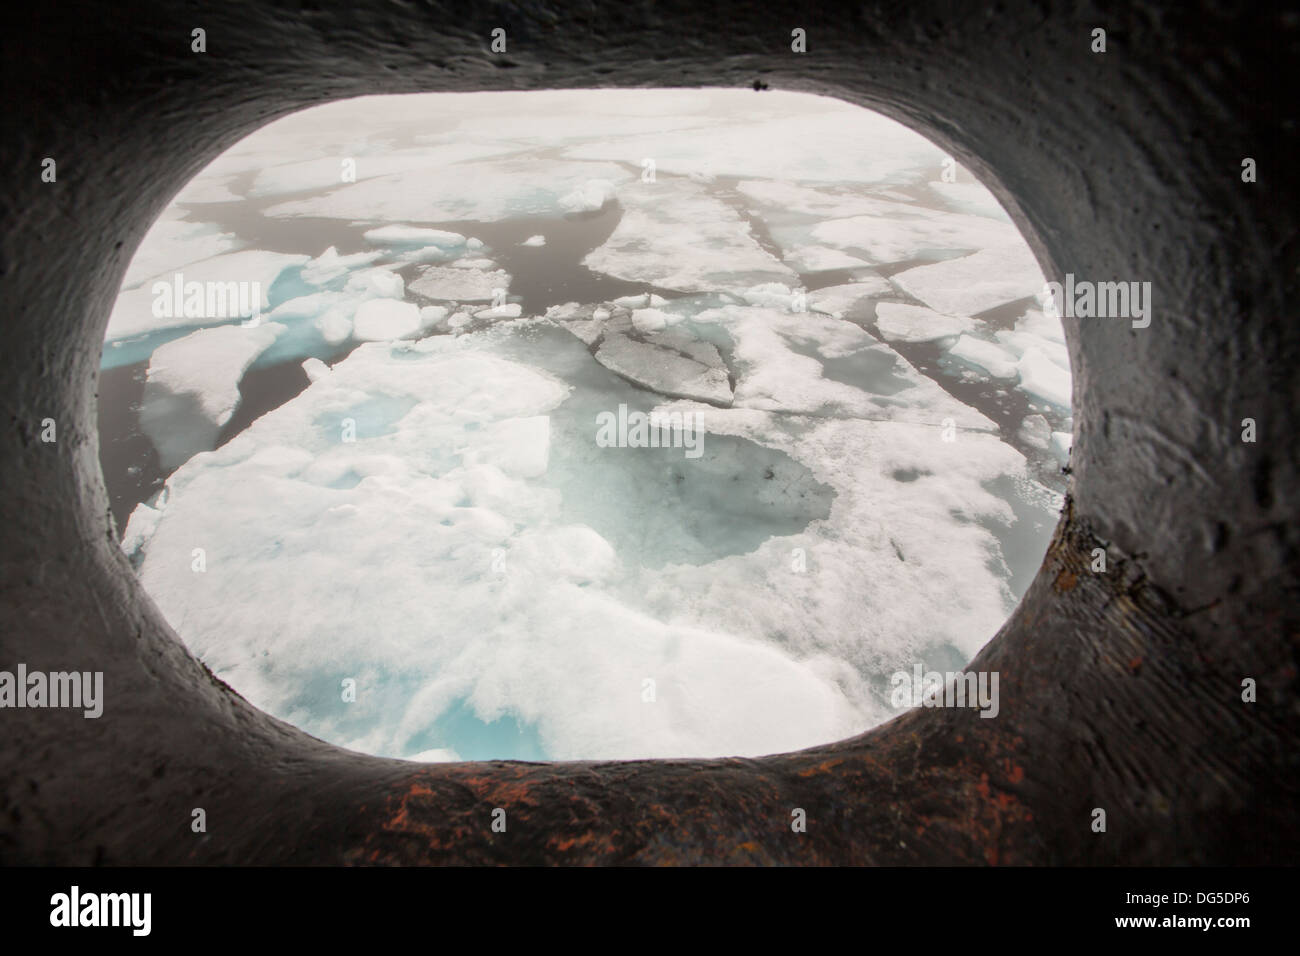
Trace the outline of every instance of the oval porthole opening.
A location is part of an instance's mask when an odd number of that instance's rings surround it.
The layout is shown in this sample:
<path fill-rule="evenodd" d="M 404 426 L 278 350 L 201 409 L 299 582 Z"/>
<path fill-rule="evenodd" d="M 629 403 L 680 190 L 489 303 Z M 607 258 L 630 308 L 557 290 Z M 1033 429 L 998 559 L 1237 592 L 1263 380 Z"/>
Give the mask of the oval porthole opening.
<path fill-rule="evenodd" d="M 1027 244 L 987 189 L 921 135 L 859 107 L 812 95 L 710 89 L 406 95 L 348 100 L 301 112 L 260 129 L 213 162 L 178 195 L 137 250 L 106 332 L 99 397 L 101 463 L 124 547 L 147 590 L 189 649 L 253 704 L 325 740 L 362 752 L 424 761 L 749 756 L 788 751 L 850 737 L 921 703 L 935 676 L 959 672 L 1006 620 L 1038 568 L 1058 517 L 1071 427 L 1069 370 L 1061 327 L 1037 299 L 1045 281 Z M 996 709 L 994 683 L 965 704 Z"/>

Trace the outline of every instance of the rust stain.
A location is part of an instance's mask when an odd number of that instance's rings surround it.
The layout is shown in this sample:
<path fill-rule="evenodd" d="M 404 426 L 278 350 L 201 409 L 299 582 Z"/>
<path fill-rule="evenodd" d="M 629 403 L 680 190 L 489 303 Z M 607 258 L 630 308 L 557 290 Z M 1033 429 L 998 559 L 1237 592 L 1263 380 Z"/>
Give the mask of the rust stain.
<path fill-rule="evenodd" d="M 829 773 L 845 762 L 842 758 L 834 758 L 807 768 L 799 772 L 800 777 L 805 778 L 819 774 Z"/>

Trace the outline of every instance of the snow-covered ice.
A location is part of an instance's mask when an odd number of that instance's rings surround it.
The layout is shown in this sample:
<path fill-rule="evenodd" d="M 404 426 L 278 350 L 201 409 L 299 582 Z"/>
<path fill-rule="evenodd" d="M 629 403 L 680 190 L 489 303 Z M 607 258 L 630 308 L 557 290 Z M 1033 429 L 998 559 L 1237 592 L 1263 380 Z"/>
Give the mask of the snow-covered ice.
<path fill-rule="evenodd" d="M 503 270 L 492 271 L 436 266 L 431 266 L 423 271 L 418 278 L 410 283 L 410 290 L 429 299 L 462 302 L 480 302 L 493 299 L 499 290 L 509 290 L 510 276 Z"/>
<path fill-rule="evenodd" d="M 1071 379 L 1069 371 L 1050 360 L 1041 348 L 1031 347 L 1024 352 L 1016 366 L 1020 380 L 1020 387 L 1027 392 L 1061 408 L 1069 408 L 1071 396 Z"/>
<path fill-rule="evenodd" d="M 453 169 L 414 169 L 338 186 L 324 193 L 271 206 L 265 214 L 276 218 L 317 217 L 376 222 L 447 222 L 469 220 L 492 220 L 526 216 L 556 215 L 571 211 L 574 193 L 586 198 L 589 182 L 602 181 L 618 184 L 631 178 L 632 172 L 618 164 L 552 161 L 533 159 L 503 159 L 461 164 Z"/>
<path fill-rule="evenodd" d="M 653 183 L 636 182 L 620 188 L 617 196 L 625 211 L 610 238 L 584 258 L 583 264 L 593 270 L 619 278 L 682 291 L 701 291 L 743 287 L 766 281 L 790 282 L 796 277 L 790 268 L 764 250 L 752 235 L 749 225 L 732 208 L 709 195 L 701 185 L 685 180 L 661 179 Z"/>
<path fill-rule="evenodd" d="M 1015 379 L 1018 373 L 1015 356 L 994 344 L 967 334 L 962 334 L 948 351 L 948 355 L 981 368 L 996 379 Z"/>
<path fill-rule="evenodd" d="M 229 420 L 240 400 L 239 382 L 244 372 L 285 328 L 275 323 L 264 323 L 252 328 L 233 325 L 200 330 L 159 347 L 151 357 L 140 413 L 141 426 L 158 451 L 163 468 L 173 469 L 195 454 L 212 448 L 222 426 Z"/>
<path fill-rule="evenodd" d="M 968 256 L 920 266 L 897 273 L 890 278 L 900 289 L 937 311 L 952 314 L 974 315 L 1000 305 L 1037 295 L 1043 287 L 1045 280 L 1031 251 L 1023 240 L 974 252 Z"/>
<path fill-rule="evenodd" d="M 924 307 L 892 302 L 881 302 L 876 305 L 876 326 L 885 341 L 910 342 L 928 342 L 946 339 L 972 330 L 975 324 L 969 317 L 946 315 Z"/>
<path fill-rule="evenodd" d="M 193 282 L 208 283 L 255 282 L 260 285 L 261 298 L 260 309 L 267 309 L 270 303 L 268 295 L 277 278 L 288 268 L 309 262 L 310 256 L 253 250 L 244 250 L 217 256 L 188 264 L 179 270 L 186 285 Z M 236 320 L 184 314 L 161 317 L 154 314 L 155 295 L 153 288 L 155 283 L 173 284 L 174 272 L 151 276 L 136 287 L 120 294 L 111 315 L 106 335 L 106 341 L 121 340 L 161 330 L 211 325 Z"/>
<path fill-rule="evenodd" d="M 795 430 L 775 411 L 669 404 L 701 415 L 706 455 L 697 471 L 673 448 L 654 455 L 595 446 L 593 411 L 633 395 L 573 364 L 591 360 L 578 340 L 518 323 L 471 336 L 432 338 L 407 346 L 364 345 L 301 394 L 213 453 L 194 458 L 171 477 L 162 512 L 132 521 L 132 550 L 146 586 L 192 650 L 256 704 L 324 737 L 364 751 L 413 757 L 450 746 L 444 726 L 467 711 L 483 724 L 506 720 L 535 732 L 547 756 L 560 759 L 767 753 L 838 738 L 889 717 L 887 674 L 920 658 L 939 665 L 970 655 L 1000 623 L 1013 600 L 998 569 L 998 539 L 985 525 L 1013 520 L 1008 504 L 983 486 L 998 475 L 1023 473 L 1023 458 L 991 434 L 970 431 L 948 444 L 927 424 L 818 418 Z M 632 543 L 649 534 L 691 534 L 691 522 L 720 519 L 734 511 L 733 535 L 784 511 L 787 530 L 691 563 L 646 564 Z M 337 688 L 343 676 L 357 680 L 357 702 L 340 709 Z M 192 574 L 190 550 L 206 548 L 206 574 Z M 851 350 L 856 338 L 832 335 L 832 354 Z M 646 677 L 658 688 L 655 708 L 641 702 Z M 791 554 L 807 555 L 807 573 L 790 573 Z M 934 580 L 945 582 L 945 601 L 930 600 Z M 357 440 L 340 437 L 350 421 Z"/>
<path fill-rule="evenodd" d="M 987 188 L 937 180 L 944 153 L 899 125 L 829 97 L 739 90 L 598 91 L 357 98 L 277 121 L 218 159 L 181 194 L 194 208 L 167 212 L 136 254 L 111 321 L 104 368 L 150 357 L 140 421 L 170 475 L 161 494 L 135 507 L 121 543 L 151 594 L 191 651 L 256 705 L 323 738 L 357 750 L 433 763 L 507 755 L 531 759 L 757 755 L 837 740 L 890 718 L 888 675 L 896 670 L 960 668 L 1001 625 L 1040 559 L 1061 498 L 1033 478 L 1068 458 L 1070 373 L 1060 322 L 1031 307 L 1016 321 L 979 313 L 1036 295 L 1044 282 L 1031 253 Z M 189 280 L 261 280 L 266 323 L 153 318 L 149 285 L 177 270 Z M 622 410 L 692 416 L 702 438 L 698 460 L 677 447 L 607 447 L 596 440 L 598 416 Z M 285 361 L 306 388 L 212 449 L 241 400 L 241 375 Z M 223 207 L 243 191 L 267 199 L 276 236 L 313 232 L 303 255 L 243 250 Z M 1000 423 L 938 384 L 953 373 L 979 388 L 1025 391 L 1030 409 Z M 342 679 L 357 680 L 357 702 L 338 706 Z M 191 572 L 192 548 L 206 549 L 206 574 Z M 583 265 L 554 266 L 575 243 Z"/>

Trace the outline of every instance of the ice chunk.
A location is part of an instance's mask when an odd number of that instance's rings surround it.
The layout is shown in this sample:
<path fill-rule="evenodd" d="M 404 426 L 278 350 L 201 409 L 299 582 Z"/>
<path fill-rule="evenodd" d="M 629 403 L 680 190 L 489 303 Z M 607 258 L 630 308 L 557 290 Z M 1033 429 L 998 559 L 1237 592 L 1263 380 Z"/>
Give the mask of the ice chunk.
<path fill-rule="evenodd" d="M 155 532 L 162 512 L 142 502 L 131 513 L 120 544 L 122 551 L 130 558 L 135 559 L 142 556 L 141 550 Z"/>
<path fill-rule="evenodd" d="M 1045 281 L 1032 253 L 1022 240 L 1018 242 L 979 251 L 968 256 L 913 268 L 895 274 L 890 278 L 899 288 L 940 313 L 973 315 L 1002 304 L 1035 295 L 1041 291 Z"/>
<path fill-rule="evenodd" d="M 380 341 L 396 339 L 418 334 L 424 328 L 420 308 L 414 304 L 387 298 L 378 298 L 364 302 L 357 308 L 353 321 L 353 337 L 360 341 Z"/>
<path fill-rule="evenodd" d="M 319 380 L 329 374 L 330 370 L 329 366 L 319 359 L 313 357 L 303 361 L 302 366 L 310 381 L 314 382 Z"/>
<path fill-rule="evenodd" d="M 882 337 L 889 341 L 910 342 L 927 342 L 940 340 L 971 331 L 975 323 L 968 317 L 945 315 L 923 307 L 899 303 L 883 302 L 876 305 L 876 324 Z"/>
<path fill-rule="evenodd" d="M 625 211 L 611 236 L 582 260 L 591 270 L 635 282 L 643 282 L 664 288 L 691 291 L 747 287 L 757 282 L 794 280 L 794 271 L 766 252 L 753 237 L 749 226 L 733 208 L 708 195 L 700 185 L 688 181 L 663 179 L 653 183 L 633 183 L 622 188 L 618 197 Z"/>
<path fill-rule="evenodd" d="M 967 363 L 982 368 L 995 378 L 1004 379 L 1014 379 L 1018 374 L 1015 357 L 995 344 L 963 334 L 950 349 L 948 354 Z"/>
<path fill-rule="evenodd" d="M 888 282 L 882 277 L 874 276 L 867 279 L 847 284 L 824 287 L 807 294 L 807 309 L 820 312 L 839 318 L 845 315 L 864 299 L 885 294 L 892 291 Z"/>
<path fill-rule="evenodd" d="M 848 255 L 840 250 L 818 245 L 806 245 L 787 251 L 783 257 L 785 263 L 799 273 L 812 273 L 826 271 L 864 267 L 869 264 L 863 259 Z"/>
<path fill-rule="evenodd" d="M 510 319 L 519 318 L 522 313 L 522 306 L 518 303 L 510 303 L 504 305 L 479 309 L 473 313 L 474 319 Z"/>
<path fill-rule="evenodd" d="M 402 224 L 392 224 L 367 230 L 362 234 L 366 240 L 373 243 L 394 246 L 433 246 L 449 252 L 463 250 L 466 246 L 466 239 L 461 234 L 444 230 L 411 226 Z"/>
<path fill-rule="evenodd" d="M 347 255 L 340 255 L 335 246 L 330 246 L 321 256 L 306 263 L 303 267 L 301 275 L 303 281 L 316 286 L 323 286 L 361 266 L 370 264 L 381 256 L 381 252 L 365 252 Z"/>
<path fill-rule="evenodd" d="M 571 212 L 579 212 L 598 211 L 615 198 L 616 184 L 605 179 L 590 179 L 577 189 L 563 197 L 560 202 L 563 208 Z"/>
<path fill-rule="evenodd" d="M 680 321 L 680 316 L 655 308 L 633 309 L 631 320 L 633 326 L 638 332 L 647 333 L 659 331 L 670 325 Z"/>
<path fill-rule="evenodd" d="M 699 343 L 711 351 L 711 361 L 701 362 L 664 347 L 634 340 L 618 333 L 605 336 L 595 354 L 598 361 L 615 372 L 664 396 L 689 398 L 716 404 L 729 404 L 732 398 L 727 372 L 716 350 L 706 343 Z M 710 358 L 706 353 L 697 352 L 701 357 Z"/>
<path fill-rule="evenodd" d="M 774 282 L 768 282 L 755 285 L 738 291 L 739 296 L 749 305 L 780 309 L 791 312 L 794 302 L 794 291 L 784 283 Z"/>
<path fill-rule="evenodd" d="M 404 294 L 404 279 L 398 274 L 387 269 L 375 268 L 353 273 L 346 282 L 345 290 L 363 295 L 400 299 Z"/>
<path fill-rule="evenodd" d="M 530 237 L 522 242 L 520 245 L 532 247 L 540 247 L 546 245 L 546 239 L 544 235 L 538 234 Z"/>
<path fill-rule="evenodd" d="M 1068 432 L 1053 432 L 1051 438 L 1051 448 L 1054 454 L 1063 465 L 1068 462 L 1072 444 L 1072 435 Z"/>
<path fill-rule="evenodd" d="M 897 262 L 918 258 L 927 253 L 949 250 L 969 250 L 1024 244 L 1014 226 L 983 217 L 952 213 L 939 213 L 919 207 L 902 206 L 897 216 L 860 216 L 823 222 L 812 227 L 807 236 L 814 242 L 849 251 L 877 264 Z M 778 229 L 773 232 L 774 238 L 784 246 L 799 239 L 799 230 Z"/>
<path fill-rule="evenodd" d="M 1052 439 L 1052 434 L 1050 426 L 1045 417 L 1039 414 L 1026 415 L 1019 428 L 1018 435 L 1025 444 L 1040 450 L 1048 450 Z"/>
<path fill-rule="evenodd" d="M 141 426 L 157 450 L 163 470 L 172 470 L 198 452 L 212 449 L 221 427 L 229 420 L 240 400 L 239 381 L 250 364 L 274 342 L 285 326 L 266 322 L 252 329 L 234 325 L 201 330 L 158 347 L 150 360 L 140 413 Z"/>
<path fill-rule="evenodd" d="M 503 270 L 489 272 L 472 269 L 459 269 L 441 266 L 427 267 L 410 285 L 411 291 L 431 299 L 461 302 L 479 302 L 493 299 L 499 290 L 509 290 L 510 276 Z"/>
<path fill-rule="evenodd" d="M 349 339 L 353 332 L 353 319 L 354 309 L 332 309 L 315 318 L 314 324 L 327 344 L 337 345 Z"/>
<path fill-rule="evenodd" d="M 667 300 L 660 296 L 650 293 L 643 294 L 625 296 L 614 299 L 611 304 L 630 309 L 636 309 L 663 306 Z"/>
<path fill-rule="evenodd" d="M 1061 408 L 1069 409 L 1071 400 L 1071 377 L 1069 372 L 1050 360 L 1042 350 L 1037 347 L 1027 349 L 1016 366 L 1020 377 L 1020 388 L 1026 392 Z"/>

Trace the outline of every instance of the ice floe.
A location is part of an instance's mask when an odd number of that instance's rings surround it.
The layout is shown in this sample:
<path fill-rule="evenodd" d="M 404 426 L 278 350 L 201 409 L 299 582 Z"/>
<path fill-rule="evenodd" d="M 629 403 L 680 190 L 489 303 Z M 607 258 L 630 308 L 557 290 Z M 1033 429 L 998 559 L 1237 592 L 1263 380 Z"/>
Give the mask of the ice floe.
<path fill-rule="evenodd" d="M 748 223 L 730 207 L 708 194 L 704 188 L 690 181 L 665 179 L 650 183 L 634 183 L 620 188 L 618 197 L 625 210 L 611 237 L 582 260 L 589 269 L 616 277 L 681 291 L 699 291 L 743 287 L 767 281 L 790 281 L 796 277 L 790 268 L 763 249 L 753 236 Z"/>
<path fill-rule="evenodd" d="M 245 250 L 221 255 L 188 264 L 180 271 L 187 286 L 191 282 L 224 284 L 232 282 L 257 283 L 260 288 L 260 309 L 267 309 L 270 303 L 268 295 L 277 278 L 288 268 L 309 262 L 310 256 L 253 250 Z M 153 290 L 155 283 L 173 284 L 174 274 L 165 273 L 153 276 L 136 287 L 120 293 L 110 317 L 106 338 L 110 342 L 161 330 L 209 325 L 235 320 L 209 317 L 202 308 L 195 314 L 156 316 L 154 308 L 156 294 Z"/>
<path fill-rule="evenodd" d="M 479 302 L 493 299 L 500 290 L 509 290 L 510 276 L 503 270 L 488 271 L 479 269 L 458 268 L 439 266 L 432 266 L 423 270 L 419 276 L 409 284 L 410 290 L 429 299 L 462 302 Z"/>
<path fill-rule="evenodd" d="M 963 257 L 920 266 L 897 273 L 890 278 L 899 288 L 940 313 L 973 315 L 1004 304 L 1037 295 L 1042 290 L 1045 280 L 1033 255 L 1023 240 L 978 251 Z"/>
<path fill-rule="evenodd" d="M 894 302 L 881 302 L 876 305 L 876 326 L 885 341 L 908 342 L 928 342 L 946 339 L 972 330 L 974 323 L 969 317 L 946 315 L 924 307 Z"/>
<path fill-rule="evenodd" d="M 198 452 L 213 448 L 220 429 L 229 420 L 240 400 L 239 382 L 244 372 L 285 328 L 275 323 L 264 323 L 251 329 L 235 325 L 200 330 L 158 347 L 150 360 L 140 413 L 141 426 L 157 450 L 162 468 L 173 469 Z"/>
<path fill-rule="evenodd" d="M 569 203 L 575 192 L 585 197 L 589 182 L 601 180 L 616 184 L 629 180 L 633 173 L 618 164 L 551 161 L 535 159 L 504 159 L 462 164 L 454 169 L 410 170 L 338 186 L 318 195 L 277 204 L 267 208 L 265 215 L 278 218 L 310 216 L 373 222 L 445 222 L 469 220 L 489 221 L 511 217 L 555 215 L 573 211 Z"/>

